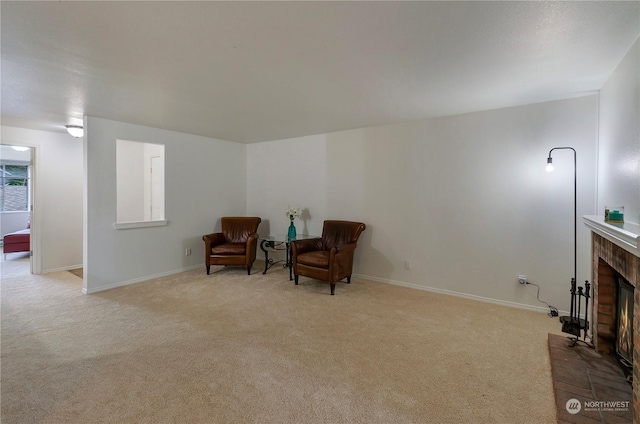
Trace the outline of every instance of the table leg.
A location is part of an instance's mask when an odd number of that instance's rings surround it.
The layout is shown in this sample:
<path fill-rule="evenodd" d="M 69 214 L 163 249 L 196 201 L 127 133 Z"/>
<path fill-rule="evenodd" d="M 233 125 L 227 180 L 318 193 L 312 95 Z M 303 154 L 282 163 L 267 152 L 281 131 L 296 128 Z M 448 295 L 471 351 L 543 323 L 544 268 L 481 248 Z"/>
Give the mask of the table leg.
<path fill-rule="evenodd" d="M 269 264 L 268 251 L 264 246 L 264 245 L 270 243 L 266 240 L 262 240 L 260 243 L 260 247 L 263 252 L 264 252 L 265 256 L 265 267 L 263 273 L 263 275 L 266 274 L 266 273 L 269 268 Z"/>
<path fill-rule="evenodd" d="M 291 250 L 291 244 L 287 242 L 286 247 L 286 263 L 289 268 L 289 271 L 290 281 L 293 280 L 292 269 L 293 268 Z"/>
<path fill-rule="evenodd" d="M 280 242 L 271 240 L 261 240 L 260 245 L 261 250 L 265 253 L 265 268 L 262 274 L 266 274 L 267 270 L 269 269 L 277 263 L 284 262 L 282 267 L 286 267 L 290 265 L 289 263 L 290 259 L 288 243 L 284 242 Z M 275 260 L 269 257 L 268 250 L 271 248 L 275 250 L 284 250 L 282 249 L 276 249 L 276 247 L 286 243 L 286 260 Z M 291 271 L 290 274 L 291 277 Z"/>

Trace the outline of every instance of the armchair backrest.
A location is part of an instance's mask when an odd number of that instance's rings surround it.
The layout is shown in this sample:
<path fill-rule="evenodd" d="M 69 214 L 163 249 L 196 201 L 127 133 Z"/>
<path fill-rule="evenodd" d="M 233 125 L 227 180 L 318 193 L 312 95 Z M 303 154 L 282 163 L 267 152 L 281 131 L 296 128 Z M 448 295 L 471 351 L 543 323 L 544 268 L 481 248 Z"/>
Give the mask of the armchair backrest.
<path fill-rule="evenodd" d="M 245 243 L 250 235 L 256 232 L 261 221 L 261 217 L 221 217 L 221 227 L 222 233 L 227 241 L 231 243 Z"/>
<path fill-rule="evenodd" d="M 366 227 L 364 223 L 347 221 L 331 220 L 326 220 L 323 225 L 322 240 L 324 250 L 329 250 L 334 247 L 351 243 L 356 243 L 361 233 Z"/>

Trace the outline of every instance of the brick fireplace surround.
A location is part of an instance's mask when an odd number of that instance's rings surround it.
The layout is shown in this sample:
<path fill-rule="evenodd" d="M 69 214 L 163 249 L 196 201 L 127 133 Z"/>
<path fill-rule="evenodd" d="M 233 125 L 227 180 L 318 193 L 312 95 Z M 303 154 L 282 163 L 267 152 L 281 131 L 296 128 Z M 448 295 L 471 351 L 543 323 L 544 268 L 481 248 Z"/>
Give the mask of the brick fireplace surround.
<path fill-rule="evenodd" d="M 634 288 L 633 349 L 633 408 L 634 424 L 640 424 L 640 260 L 638 248 L 639 232 L 636 226 L 615 227 L 607 224 L 598 217 L 585 217 L 585 224 L 592 229 L 592 252 L 593 308 L 592 321 L 593 341 L 598 352 L 608 354 L 615 354 L 615 349 L 617 290 L 616 272 L 626 279 Z M 629 227 L 633 231 L 626 231 Z"/>

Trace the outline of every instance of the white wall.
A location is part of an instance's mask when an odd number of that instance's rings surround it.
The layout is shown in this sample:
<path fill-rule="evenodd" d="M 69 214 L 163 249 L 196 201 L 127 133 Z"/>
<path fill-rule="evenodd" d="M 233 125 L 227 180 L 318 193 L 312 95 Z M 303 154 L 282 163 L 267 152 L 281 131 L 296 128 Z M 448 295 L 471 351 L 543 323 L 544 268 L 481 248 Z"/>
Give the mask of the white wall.
<path fill-rule="evenodd" d="M 598 215 L 603 215 L 605 205 L 625 206 L 625 221 L 640 223 L 640 40 L 637 40 L 602 89 L 600 96 L 600 125 L 598 161 Z"/>
<path fill-rule="evenodd" d="M 261 216 L 262 221 L 259 231 L 259 235 L 286 234 L 290 222 L 284 211 L 289 206 L 299 206 L 303 209 L 302 219 L 296 219 L 294 223 L 299 234 L 317 234 L 322 222 L 327 216 L 328 176 L 326 135 L 320 135 L 287 140 L 252 144 L 248 145 L 247 161 L 248 187 L 248 216 Z"/>
<path fill-rule="evenodd" d="M 563 151 L 554 153 L 555 173 L 544 172 L 548 150 L 558 146 L 573 146 L 578 152 L 578 216 L 595 213 L 596 161 L 598 96 L 592 95 L 582 98 L 427 120 L 249 145 L 247 149 L 248 177 L 248 215 L 260 215 L 267 224 L 261 232 L 284 233 L 288 222 L 283 212 L 288 204 L 309 208 L 307 218 L 296 225 L 312 234 L 320 234 L 323 219 L 343 219 L 363 221 L 367 226 L 356 252 L 355 273 L 372 279 L 439 291 L 446 291 L 546 309 L 536 298 L 535 287 L 517 285 L 517 274 L 526 274 L 530 281 L 541 285 L 541 298 L 564 311 L 569 309 L 568 291 L 573 268 L 573 155 Z M 582 281 L 590 276 L 589 257 L 590 235 L 579 219 L 578 226 L 579 246 L 578 279 Z M 411 262 L 411 270 L 404 269 L 405 259 Z"/>
<path fill-rule="evenodd" d="M 219 217 L 229 215 L 245 215 L 247 194 L 246 145 L 91 117 L 85 117 L 85 209 L 84 292 L 90 293 L 192 268 L 202 266 L 204 259 L 204 246 L 202 236 L 220 229 Z M 113 224 L 116 219 L 116 142 L 117 138 L 165 145 L 165 217 L 168 221 L 168 226 L 120 230 L 115 230 Z M 187 257 L 183 254 L 186 248 L 192 248 L 193 255 Z"/>
<path fill-rule="evenodd" d="M 82 160 L 83 150 L 82 140 L 74 138 L 67 134 L 31 130 L 13 127 L 1 126 L 2 144 L 30 146 L 35 148 L 35 171 L 33 176 L 35 192 L 32 243 L 34 248 L 35 272 L 45 272 L 82 266 L 82 192 L 83 170 Z"/>

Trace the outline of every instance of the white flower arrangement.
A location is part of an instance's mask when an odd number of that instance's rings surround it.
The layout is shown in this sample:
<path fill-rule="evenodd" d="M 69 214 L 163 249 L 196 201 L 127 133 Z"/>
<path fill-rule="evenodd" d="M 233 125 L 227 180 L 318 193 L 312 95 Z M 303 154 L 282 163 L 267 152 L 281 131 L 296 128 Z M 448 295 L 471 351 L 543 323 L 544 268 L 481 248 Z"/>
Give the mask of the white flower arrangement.
<path fill-rule="evenodd" d="M 285 212 L 287 217 L 289 217 L 290 221 L 292 221 L 296 218 L 301 216 L 302 212 L 300 207 L 298 206 L 293 207 L 289 206 L 288 207 Z"/>

